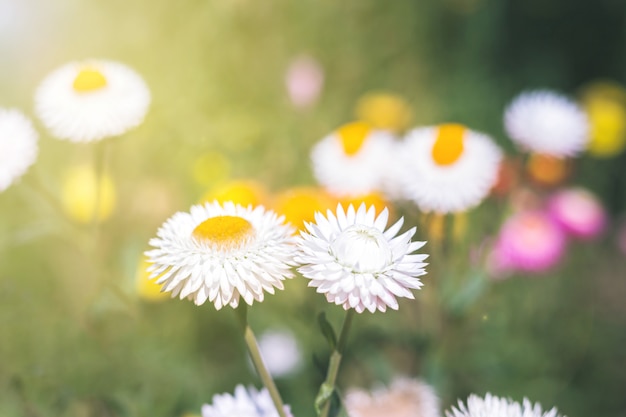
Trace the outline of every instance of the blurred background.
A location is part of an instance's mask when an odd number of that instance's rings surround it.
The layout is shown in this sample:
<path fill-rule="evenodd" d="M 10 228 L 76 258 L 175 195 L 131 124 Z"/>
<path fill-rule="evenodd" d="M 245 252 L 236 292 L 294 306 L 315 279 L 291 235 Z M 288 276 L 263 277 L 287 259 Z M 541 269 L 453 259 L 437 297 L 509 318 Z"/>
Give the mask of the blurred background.
<path fill-rule="evenodd" d="M 34 120 L 33 91 L 51 70 L 70 61 L 100 57 L 123 62 L 141 74 L 152 92 L 152 104 L 144 123 L 127 134 L 95 144 L 75 144 L 51 138 L 38 121 L 40 158 L 24 177 L 0 196 L 0 416 L 134 416 L 169 417 L 195 413 L 217 393 L 231 392 L 237 383 L 260 385 L 248 361 L 233 311 L 157 297 L 145 292 L 142 255 L 162 221 L 241 179 L 253 184 L 247 191 L 263 204 L 290 187 L 315 185 L 309 158 L 310 147 L 341 124 L 354 120 L 357 103 L 367 93 L 383 91 L 401 100 L 413 127 L 455 121 L 488 133 L 512 156 L 516 152 L 502 125 L 503 108 L 522 89 L 551 88 L 578 99 L 590 83 L 609 80 L 617 90 L 626 82 L 626 5 L 620 0 L 445 0 L 384 2 L 371 0 L 328 1 L 166 0 L 0 0 L 0 107 L 17 107 Z M 398 375 L 419 376 L 437 389 L 445 408 L 473 392 L 537 401 L 568 416 L 626 416 L 626 153 L 600 158 L 586 154 L 575 160 L 566 184 L 585 186 L 599 198 L 609 218 L 608 230 L 591 242 L 572 242 L 560 264 L 542 274 L 519 273 L 493 279 L 476 257 L 486 239 L 497 231 L 510 200 L 492 198 L 470 213 L 467 230 L 460 239 L 427 249 L 431 255 L 425 290 L 416 293 L 417 301 L 403 300 L 398 311 L 357 316 L 340 377 L 340 387 L 370 387 Z M 297 276 L 283 291 L 250 309 L 254 329 L 288 335 L 295 365 L 277 375 L 278 385 L 296 416 L 314 416 L 313 403 L 329 353 L 314 316 L 323 310 L 337 327 L 343 314 Z M 87 173 L 99 152 L 106 155 L 106 180 L 102 183 L 100 219 L 92 222 L 93 182 Z M 407 228 L 418 223 L 418 239 L 433 240 L 428 225 L 410 204 L 395 206 L 396 213 L 407 216 Z"/>

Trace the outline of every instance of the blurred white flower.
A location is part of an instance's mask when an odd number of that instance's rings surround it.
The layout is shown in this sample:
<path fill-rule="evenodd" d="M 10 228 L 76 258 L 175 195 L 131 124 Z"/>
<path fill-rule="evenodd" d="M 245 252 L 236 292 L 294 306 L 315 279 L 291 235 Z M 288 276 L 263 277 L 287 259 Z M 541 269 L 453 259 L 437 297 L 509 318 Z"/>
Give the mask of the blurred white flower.
<path fill-rule="evenodd" d="M 559 417 L 556 407 L 544 412 L 539 403 L 532 404 L 529 400 L 525 398 L 522 404 L 508 399 L 497 397 L 487 393 L 484 398 L 471 394 L 467 401 L 467 406 L 458 400 L 458 408 L 452 407 L 451 411 L 445 413 L 447 417 Z"/>
<path fill-rule="evenodd" d="M 23 175 L 36 160 L 38 153 L 38 134 L 34 128 L 30 120 L 17 110 L 0 108 L 0 192 L 5 190 L 17 179 Z"/>
<path fill-rule="evenodd" d="M 589 129 L 589 124 L 586 114 L 580 106 L 565 96 L 549 90 L 538 90 L 521 93 L 505 108 L 504 123 L 508 136 L 523 150 L 558 157 L 573 156 L 578 154 L 585 149 L 590 138 Z"/>
<path fill-rule="evenodd" d="M 347 196 L 364 195 L 384 188 L 387 172 L 392 161 L 394 139 L 390 133 L 380 130 L 374 130 L 369 124 L 362 122 L 354 122 L 343 126 L 324 138 L 313 147 L 311 154 L 314 174 L 319 184 L 336 196 Z"/>
<path fill-rule="evenodd" d="M 309 56 L 303 55 L 293 60 L 288 67 L 285 78 L 286 87 L 290 99 L 294 106 L 302 108 L 313 104 L 317 99 L 321 91 L 324 80 L 323 70 L 317 61 Z"/>
<path fill-rule="evenodd" d="M 353 308 L 359 313 L 368 310 L 373 313 L 377 310 L 384 312 L 387 307 L 398 309 L 397 297 L 415 298 L 410 289 L 419 289 L 423 285 L 418 277 L 426 273 L 424 261 L 428 255 L 412 253 L 424 246 L 425 242 L 412 242 L 411 238 L 415 233 L 415 227 L 396 237 L 403 223 L 403 218 L 385 231 L 389 211 L 385 208 L 376 218 L 374 206 L 367 209 L 363 203 L 356 212 L 351 204 L 345 213 L 340 204 L 335 215 L 329 210 L 325 218 L 320 212 L 315 214 L 316 223 L 306 223 L 306 231 L 302 231 L 298 244 L 301 252 L 295 260 L 303 264 L 299 269 L 303 276 L 310 279 L 309 286 L 317 288 L 317 292 L 325 294 L 328 301 L 343 306 L 345 310 Z"/>
<path fill-rule="evenodd" d="M 461 212 L 478 205 L 487 195 L 498 179 L 499 168 L 502 157 L 502 152 L 489 136 L 471 130 L 460 124 L 444 124 L 433 127 L 418 128 L 408 133 L 398 153 L 398 168 L 392 171 L 398 176 L 396 180 L 402 187 L 404 197 L 415 202 L 422 211 L 433 211 L 438 213 Z"/>
<path fill-rule="evenodd" d="M 150 245 L 156 248 L 147 252 L 148 261 L 153 264 L 149 269 L 152 278 L 158 277 L 156 283 L 163 285 L 163 291 L 172 292 L 172 296 L 194 300 L 196 305 L 201 305 L 208 299 L 218 310 L 227 305 L 237 308 L 241 296 L 247 304 L 263 300 L 265 291 L 274 294 L 274 288 L 283 289 L 283 279 L 293 277 L 291 269 L 295 252 L 293 229 L 272 211 L 266 211 L 262 206 L 245 208 L 230 202 L 222 204 L 214 202 L 191 206 L 190 213 L 178 212 L 165 222 L 157 232 L 157 238 L 150 239 Z"/>
<path fill-rule="evenodd" d="M 234 396 L 228 393 L 213 395 L 212 404 L 204 404 L 201 409 L 202 417 L 280 417 L 272 401 L 268 391 L 265 388 L 259 391 L 251 387 L 247 389 L 242 385 L 238 385 L 235 389 Z M 288 406 L 285 406 L 285 411 L 289 417 L 292 417 Z"/>
<path fill-rule="evenodd" d="M 72 62 L 61 67 L 51 73 L 43 80 L 36 93 L 36 111 L 39 118 L 55 137 L 75 142 L 92 142 L 108 137 L 120 135 L 141 123 L 147 111 L 151 99 L 149 90 L 142 78 L 135 71 L 120 63 L 102 60 L 89 60 L 80 62 Z"/>
<path fill-rule="evenodd" d="M 262 357 L 264 362 L 272 376 L 279 377 L 291 374 L 299 368 L 302 362 L 302 355 L 295 336 L 289 331 L 285 329 L 270 329 L 261 335 L 258 342 Z"/>
<path fill-rule="evenodd" d="M 376 389 L 371 392 L 353 389 L 348 391 L 345 397 L 344 402 L 348 417 L 441 417 L 440 402 L 433 388 L 423 381 L 404 378 L 398 378 L 392 382 L 389 388 L 382 388 Z"/>

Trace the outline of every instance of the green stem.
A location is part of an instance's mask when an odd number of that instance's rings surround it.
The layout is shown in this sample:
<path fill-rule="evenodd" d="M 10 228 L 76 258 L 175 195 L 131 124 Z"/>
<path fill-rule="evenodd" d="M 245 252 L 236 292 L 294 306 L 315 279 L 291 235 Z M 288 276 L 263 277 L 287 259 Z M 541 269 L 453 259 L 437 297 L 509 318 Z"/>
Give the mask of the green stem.
<path fill-rule="evenodd" d="M 336 381 L 340 365 L 347 340 L 347 336 L 351 326 L 354 314 L 354 309 L 349 309 L 346 313 L 338 341 L 336 346 L 330 358 L 326 379 L 319 392 L 328 392 L 328 397 L 322 407 L 319 417 L 327 417 L 330 410 L 332 394 L 335 390 Z"/>
<path fill-rule="evenodd" d="M 268 390 L 272 400 L 280 417 L 287 417 L 282 399 L 273 379 L 263 361 L 259 347 L 255 336 L 251 328 L 248 323 L 247 316 L 247 306 L 244 302 L 235 310 L 244 332 L 244 339 L 247 345 L 250 356 L 255 367 L 266 389 Z"/>

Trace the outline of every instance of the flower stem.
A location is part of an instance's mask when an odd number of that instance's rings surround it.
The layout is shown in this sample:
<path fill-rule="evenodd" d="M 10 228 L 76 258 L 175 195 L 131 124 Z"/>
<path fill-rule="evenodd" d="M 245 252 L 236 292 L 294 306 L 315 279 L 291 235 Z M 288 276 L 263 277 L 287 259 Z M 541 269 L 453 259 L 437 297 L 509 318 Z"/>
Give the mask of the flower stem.
<path fill-rule="evenodd" d="M 255 367 L 265 387 L 268 391 L 280 417 L 287 417 L 282 399 L 273 379 L 263 361 L 261 355 L 256 338 L 251 328 L 248 323 L 247 316 L 247 305 L 243 303 L 235 310 L 244 332 L 244 339 L 247 345 L 250 356 Z"/>
<path fill-rule="evenodd" d="M 346 313 L 338 341 L 336 346 L 330 357 L 329 365 L 325 382 L 322 385 L 318 398 L 322 395 L 325 400 L 318 417 L 328 417 L 331 404 L 332 395 L 335 390 L 335 385 L 339 368 L 347 340 L 347 336 L 349 332 L 354 314 L 354 309 L 349 309 Z"/>

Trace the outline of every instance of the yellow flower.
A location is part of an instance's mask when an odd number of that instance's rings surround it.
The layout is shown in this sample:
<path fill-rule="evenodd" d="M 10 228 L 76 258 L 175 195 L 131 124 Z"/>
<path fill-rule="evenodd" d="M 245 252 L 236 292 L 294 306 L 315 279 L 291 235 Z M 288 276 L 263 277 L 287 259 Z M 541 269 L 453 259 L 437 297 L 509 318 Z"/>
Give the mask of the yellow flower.
<path fill-rule="evenodd" d="M 96 173 L 90 165 L 82 165 L 71 168 L 67 171 L 62 184 L 61 197 L 62 205 L 69 217 L 81 223 L 88 223 L 94 221 L 103 221 L 110 217 L 115 206 L 116 200 L 115 186 L 111 178 L 105 174 L 101 177 L 99 182 L 96 178 Z"/>
<path fill-rule="evenodd" d="M 275 197 L 273 205 L 273 209 L 279 214 L 285 216 L 286 221 L 291 223 L 297 230 L 304 230 L 304 222 L 314 222 L 314 213 L 319 211 L 325 214 L 327 210 L 336 208 L 336 199 L 330 195 L 321 188 L 313 187 L 295 187 L 282 192 Z"/>
<path fill-rule="evenodd" d="M 408 103 L 401 97 L 395 94 L 381 91 L 382 92 L 371 92 L 361 97 L 358 102 L 355 113 L 358 119 L 368 122 L 375 128 L 398 132 L 403 131 L 408 128 L 412 120 L 412 111 Z"/>
<path fill-rule="evenodd" d="M 591 140 L 588 146 L 589 153 L 597 157 L 612 157 L 622 152 L 626 146 L 626 90 L 617 83 L 605 81 L 591 83 L 583 92 L 582 101 L 590 121 L 591 129 Z"/>
<path fill-rule="evenodd" d="M 135 276 L 135 288 L 139 297 L 147 301 L 154 302 L 170 298 L 170 294 L 166 292 L 161 292 L 161 285 L 157 284 L 156 280 L 158 277 L 154 279 L 150 279 L 150 274 L 147 270 L 150 265 L 145 257 L 139 262 L 139 264 Z"/>
<path fill-rule="evenodd" d="M 267 197 L 267 193 L 263 185 L 253 180 L 233 180 L 215 187 L 204 194 L 199 203 L 210 202 L 216 200 L 221 203 L 231 201 L 244 207 L 250 205 L 255 206 L 265 204 Z"/>

